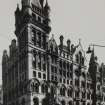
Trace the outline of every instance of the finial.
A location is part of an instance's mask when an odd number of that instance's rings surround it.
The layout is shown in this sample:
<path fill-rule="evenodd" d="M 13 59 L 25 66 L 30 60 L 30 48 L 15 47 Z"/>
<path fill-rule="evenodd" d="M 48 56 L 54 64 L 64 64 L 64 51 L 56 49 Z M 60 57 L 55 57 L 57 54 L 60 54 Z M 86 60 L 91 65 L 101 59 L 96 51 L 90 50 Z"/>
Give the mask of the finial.
<path fill-rule="evenodd" d="M 17 2 L 17 10 L 20 10 L 19 5 Z"/>
<path fill-rule="evenodd" d="M 48 4 L 48 0 L 46 0 L 45 7 L 45 8 L 50 9 Z"/>
<path fill-rule="evenodd" d="M 81 44 L 81 38 L 79 38 L 79 44 Z"/>
<path fill-rule="evenodd" d="M 40 0 L 40 3 L 43 9 L 44 1 L 45 0 Z"/>
<path fill-rule="evenodd" d="M 17 2 L 17 6 L 19 9 L 19 4 Z"/>
<path fill-rule="evenodd" d="M 69 40 L 68 38 L 67 43 L 69 43 L 70 45 L 71 41 L 70 38 Z"/>
<path fill-rule="evenodd" d="M 48 0 L 46 0 L 46 5 L 48 5 Z"/>

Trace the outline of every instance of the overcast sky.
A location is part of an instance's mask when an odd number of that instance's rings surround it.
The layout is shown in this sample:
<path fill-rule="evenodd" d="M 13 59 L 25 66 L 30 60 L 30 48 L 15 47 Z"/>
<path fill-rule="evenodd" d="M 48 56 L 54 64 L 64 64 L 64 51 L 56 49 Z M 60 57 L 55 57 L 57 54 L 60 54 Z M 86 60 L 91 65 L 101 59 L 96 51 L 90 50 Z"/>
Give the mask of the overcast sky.
<path fill-rule="evenodd" d="M 85 51 L 90 43 L 102 45 L 105 45 L 105 0 L 48 0 L 49 3 L 51 8 L 51 22 L 52 30 L 50 36 L 51 36 L 52 32 L 55 36 L 57 43 L 59 43 L 59 37 L 61 34 L 64 35 L 65 44 L 68 38 L 70 39 L 72 43 L 77 44 L 78 44 L 78 41 L 79 37 L 82 41 L 81 42 L 83 46 L 83 47 Z M 9 45 L 10 44 L 12 39 L 15 38 L 14 32 L 15 28 L 15 25 L 14 12 L 16 8 L 17 3 L 21 2 L 19 1 L 21 0 L 6 0 L 8 1 L 2 0 L 0 4 L 0 63 L 1 65 L 2 57 L 2 53 L 4 49 L 8 49 Z M 105 62 L 105 48 L 99 48 L 95 47 L 95 53 L 98 57 L 99 61 L 104 62 Z M 1 84 L 2 75 L 1 77 L 2 69 L 0 69 L 0 82 Z"/>

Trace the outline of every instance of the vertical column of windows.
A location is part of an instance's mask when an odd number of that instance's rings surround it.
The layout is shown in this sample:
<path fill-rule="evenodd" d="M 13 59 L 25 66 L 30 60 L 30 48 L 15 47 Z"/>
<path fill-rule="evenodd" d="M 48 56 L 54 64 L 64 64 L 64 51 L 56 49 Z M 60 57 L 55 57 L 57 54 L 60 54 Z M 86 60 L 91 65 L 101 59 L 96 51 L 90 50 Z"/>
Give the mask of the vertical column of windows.
<path fill-rule="evenodd" d="M 56 59 L 53 55 L 51 58 L 52 62 L 51 67 L 51 75 L 52 73 L 51 80 L 54 81 L 58 81 L 57 74 L 57 57 Z"/>

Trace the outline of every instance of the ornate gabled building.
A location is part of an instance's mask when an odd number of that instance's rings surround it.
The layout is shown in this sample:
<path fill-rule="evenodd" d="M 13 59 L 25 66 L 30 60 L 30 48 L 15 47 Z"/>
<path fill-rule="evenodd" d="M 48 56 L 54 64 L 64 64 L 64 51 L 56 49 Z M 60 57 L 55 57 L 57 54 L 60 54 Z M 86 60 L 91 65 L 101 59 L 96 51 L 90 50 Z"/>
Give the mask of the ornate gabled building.
<path fill-rule="evenodd" d="M 49 34 L 51 30 L 50 23 L 49 15 L 50 9 L 47 0 L 22 0 L 22 8 L 21 10 L 17 4 L 17 8 L 15 12 L 15 28 L 16 26 L 15 34 L 17 38 L 17 43 L 16 40 L 12 40 L 10 47 L 9 54 L 8 56 L 6 49 L 3 53 L 2 62 L 2 68 L 3 90 L 3 99 L 4 105 L 59 105 L 92 105 L 93 103 L 92 93 L 93 91 L 92 83 L 93 83 L 91 72 L 90 68 L 88 73 L 87 70 L 85 54 L 82 47 L 81 42 L 76 46 L 72 45 L 70 40 L 67 40 L 67 45 L 64 45 L 64 38 L 61 34 L 60 39 L 60 43 L 58 46 L 54 38 L 53 34 L 50 40 L 49 38 Z"/>
<path fill-rule="evenodd" d="M 89 66 L 89 73 L 91 77 L 92 81 L 90 82 L 92 82 L 91 86 L 92 92 L 92 98 L 91 96 L 92 100 L 92 105 L 99 105 L 103 104 L 105 100 L 104 99 L 104 93 L 105 95 L 104 88 L 104 81 L 103 83 L 104 79 L 104 76 L 105 68 L 103 64 L 101 65 L 99 65 L 98 61 L 97 63 L 97 58 L 94 53 L 94 48 L 91 53 L 91 56 Z"/>
<path fill-rule="evenodd" d="M 102 63 L 100 67 L 101 77 L 101 84 L 100 88 L 101 96 L 101 105 L 105 105 L 105 65 Z"/>

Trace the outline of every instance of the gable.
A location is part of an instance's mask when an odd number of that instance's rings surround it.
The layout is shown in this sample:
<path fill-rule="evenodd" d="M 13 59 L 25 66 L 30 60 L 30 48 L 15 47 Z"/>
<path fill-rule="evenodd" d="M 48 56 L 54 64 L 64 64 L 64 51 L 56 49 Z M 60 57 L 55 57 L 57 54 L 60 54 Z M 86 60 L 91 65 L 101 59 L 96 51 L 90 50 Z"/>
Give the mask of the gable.
<path fill-rule="evenodd" d="M 80 42 L 79 42 L 78 46 L 75 51 L 73 55 L 74 62 L 78 63 L 82 63 L 84 65 L 86 61 L 85 52 L 83 49 L 83 48 Z"/>

